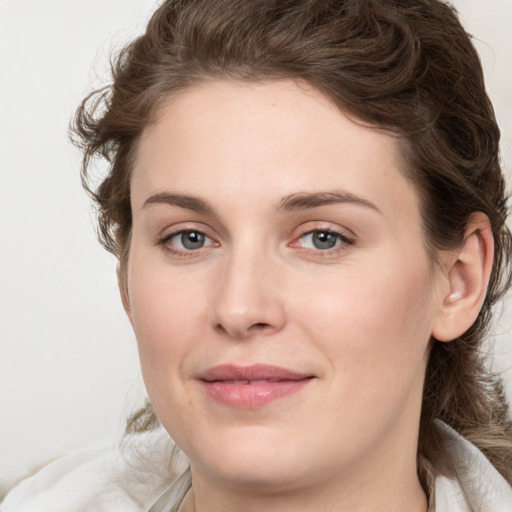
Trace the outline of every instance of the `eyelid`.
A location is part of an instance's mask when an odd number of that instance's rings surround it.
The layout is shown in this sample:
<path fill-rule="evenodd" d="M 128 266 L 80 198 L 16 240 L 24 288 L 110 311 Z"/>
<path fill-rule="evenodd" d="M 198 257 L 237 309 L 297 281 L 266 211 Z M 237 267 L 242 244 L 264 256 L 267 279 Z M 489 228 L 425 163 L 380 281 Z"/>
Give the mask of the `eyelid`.
<path fill-rule="evenodd" d="M 292 236 L 292 241 L 287 245 L 290 247 L 300 249 L 304 252 L 310 253 L 314 256 L 333 256 L 340 252 L 345 251 L 356 242 L 356 237 L 351 230 L 341 226 L 319 221 L 312 221 L 304 224 L 295 230 L 296 234 Z M 196 223 L 187 223 L 186 222 L 168 228 L 158 235 L 154 245 L 161 245 L 163 250 L 172 255 L 191 257 L 198 256 L 211 249 L 221 245 L 217 237 L 212 232 L 213 230 L 207 226 L 202 224 L 198 226 Z M 334 247 L 330 248 L 322 249 L 302 247 L 300 243 L 301 239 L 316 232 L 326 232 L 338 236 L 341 243 L 337 243 Z M 174 247 L 169 243 L 172 238 L 186 232 L 195 232 L 203 234 L 209 240 L 208 244 L 197 249 L 182 249 Z"/>
<path fill-rule="evenodd" d="M 214 240 L 203 232 L 197 230 L 185 229 L 186 230 L 181 230 L 177 232 L 173 233 L 166 237 L 166 241 L 172 240 L 181 236 L 189 234 L 198 234 L 203 236 L 205 241 L 205 245 L 203 246 L 207 246 L 212 245 L 207 242 L 207 241 L 214 242 Z M 195 252 L 197 250 L 191 249 L 186 249 L 188 248 L 181 249 L 180 247 L 180 250 L 182 250 L 186 252 L 189 251 L 193 251 Z"/>
<path fill-rule="evenodd" d="M 339 236 L 348 241 L 355 242 L 357 237 L 350 229 L 330 222 L 320 221 L 311 221 L 302 224 L 294 230 L 294 233 L 292 237 L 294 241 L 299 239 L 302 237 L 315 232 L 328 232 Z"/>
<path fill-rule="evenodd" d="M 203 225 L 199 226 L 196 224 L 191 225 L 191 224 L 184 223 L 165 230 L 160 234 L 157 237 L 155 245 L 160 245 L 164 251 L 172 255 L 188 257 L 200 256 L 206 250 L 220 245 L 216 238 L 211 232 L 212 230 Z M 171 246 L 170 242 L 173 238 L 187 232 L 191 232 L 200 233 L 210 240 L 210 243 L 198 249 L 183 249 Z"/>
<path fill-rule="evenodd" d="M 349 246 L 353 245 L 356 241 L 356 237 L 350 230 L 338 226 L 326 225 L 326 223 L 321 222 L 307 223 L 295 237 L 294 235 L 292 242 L 288 245 L 293 248 L 302 249 L 302 251 L 315 257 L 320 257 L 335 256 L 339 253 L 347 250 Z M 321 249 L 304 247 L 300 244 L 300 240 L 309 235 L 310 235 L 316 232 L 321 232 L 333 234 L 339 237 L 340 243 L 337 243 L 333 248 Z"/>

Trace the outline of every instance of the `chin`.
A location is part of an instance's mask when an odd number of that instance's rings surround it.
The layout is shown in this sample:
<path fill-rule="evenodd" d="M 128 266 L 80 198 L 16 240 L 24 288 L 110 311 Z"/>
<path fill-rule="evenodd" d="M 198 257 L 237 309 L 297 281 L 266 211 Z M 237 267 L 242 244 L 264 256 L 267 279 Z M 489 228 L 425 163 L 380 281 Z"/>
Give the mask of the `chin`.
<path fill-rule="evenodd" d="M 257 488 L 277 491 L 288 488 L 301 479 L 301 474 L 304 469 L 303 453 L 298 445 L 285 440 L 282 432 L 269 432 L 268 427 L 259 433 L 254 429 L 244 429 L 240 432 L 230 432 L 223 443 L 220 439 L 208 441 L 209 445 L 207 450 L 199 448 L 198 458 L 194 458 L 194 453 L 190 454 L 191 467 L 194 471 L 194 466 L 214 477 L 238 487 L 250 489 Z"/>

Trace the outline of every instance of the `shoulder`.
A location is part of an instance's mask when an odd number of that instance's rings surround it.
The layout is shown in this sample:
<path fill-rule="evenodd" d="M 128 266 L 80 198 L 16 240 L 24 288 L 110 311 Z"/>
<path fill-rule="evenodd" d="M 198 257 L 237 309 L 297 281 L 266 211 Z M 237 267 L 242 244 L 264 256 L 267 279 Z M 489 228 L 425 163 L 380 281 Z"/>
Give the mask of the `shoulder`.
<path fill-rule="evenodd" d="M 49 464 L 33 476 L 23 481 L 10 492 L 0 507 L 0 512 L 144 512 L 169 486 L 187 467 L 186 461 L 180 453 L 176 453 L 175 446 L 166 432 L 160 428 L 152 432 L 130 436 L 117 443 L 109 443 L 59 459 Z"/>
<path fill-rule="evenodd" d="M 437 476 L 435 483 L 435 512 L 463 512 L 478 511 L 507 512 L 512 511 L 512 488 L 478 448 L 447 425 L 441 422 L 437 422 L 443 435 L 445 449 L 452 465 L 455 477 Z"/>

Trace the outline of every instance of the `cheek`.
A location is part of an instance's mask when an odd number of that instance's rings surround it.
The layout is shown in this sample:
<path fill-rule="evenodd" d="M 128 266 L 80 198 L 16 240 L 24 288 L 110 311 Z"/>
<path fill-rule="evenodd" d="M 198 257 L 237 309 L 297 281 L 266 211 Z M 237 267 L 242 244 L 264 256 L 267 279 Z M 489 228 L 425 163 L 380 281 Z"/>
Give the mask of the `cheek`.
<path fill-rule="evenodd" d="M 432 315 L 432 285 L 428 262 L 423 264 L 403 262 L 381 260 L 380 264 L 350 269 L 344 274 L 334 275 L 321 286 L 312 288 L 309 294 L 297 306 L 296 317 L 301 319 L 302 326 L 329 360 L 338 375 L 361 383 L 365 381 L 370 388 L 382 385 L 386 381 L 397 383 L 403 376 L 405 380 L 414 378 L 414 374 L 426 364 L 426 353 L 429 340 Z M 358 386 L 361 390 L 366 386 Z"/>
<path fill-rule="evenodd" d="M 202 330 L 208 320 L 208 309 L 205 302 L 204 286 L 199 286 L 201 280 L 189 278 L 185 273 L 176 274 L 163 272 L 162 266 L 148 264 L 135 254 L 132 259 L 129 281 L 131 315 L 133 326 L 136 336 L 144 379 L 148 388 L 158 385 L 159 379 L 163 382 L 181 374 L 181 364 L 203 335 Z M 161 378 L 162 374 L 166 375 L 164 379 Z"/>

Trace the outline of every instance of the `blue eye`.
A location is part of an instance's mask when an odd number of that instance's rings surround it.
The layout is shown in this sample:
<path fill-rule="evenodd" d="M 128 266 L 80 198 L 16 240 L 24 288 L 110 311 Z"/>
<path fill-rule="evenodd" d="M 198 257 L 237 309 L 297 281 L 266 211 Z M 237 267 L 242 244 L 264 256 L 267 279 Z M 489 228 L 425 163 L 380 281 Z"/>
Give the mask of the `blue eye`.
<path fill-rule="evenodd" d="M 202 232 L 190 230 L 184 230 L 186 231 L 181 231 L 167 238 L 167 241 L 175 248 L 179 250 L 186 251 L 192 251 L 200 249 L 207 245 L 211 245 L 212 240 Z"/>
<path fill-rule="evenodd" d="M 332 249 L 344 243 L 351 243 L 351 241 L 346 237 L 338 233 L 326 230 L 315 230 L 305 234 L 301 238 L 301 246 L 308 249 L 327 250 Z"/>

